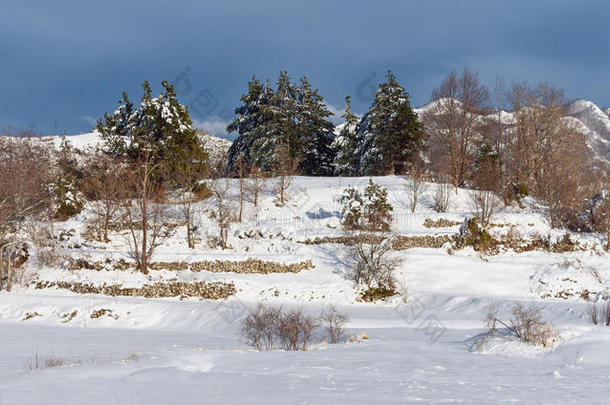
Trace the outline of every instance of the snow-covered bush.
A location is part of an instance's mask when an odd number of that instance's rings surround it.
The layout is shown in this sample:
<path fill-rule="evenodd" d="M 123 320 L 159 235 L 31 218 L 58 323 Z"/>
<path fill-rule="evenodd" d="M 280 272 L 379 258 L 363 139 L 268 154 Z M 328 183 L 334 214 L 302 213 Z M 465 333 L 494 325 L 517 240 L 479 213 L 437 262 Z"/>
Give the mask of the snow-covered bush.
<path fill-rule="evenodd" d="M 82 210 L 85 204 L 86 200 L 83 194 L 79 191 L 75 182 L 69 181 L 62 178 L 59 178 L 50 185 L 52 191 L 55 198 L 55 217 L 61 220 L 64 220 L 79 214 Z"/>
<path fill-rule="evenodd" d="M 475 251 L 486 251 L 494 245 L 495 240 L 487 230 L 482 226 L 480 218 L 475 216 L 476 217 L 467 217 L 461 225 L 459 235 L 457 239 L 457 246 L 460 248 L 467 246 L 472 246 Z"/>
<path fill-rule="evenodd" d="M 352 187 L 345 189 L 343 194 L 338 200 L 342 205 L 343 226 L 347 229 L 352 230 L 385 231 L 389 231 L 391 227 L 392 215 L 393 207 L 387 202 L 387 190 L 369 179 L 368 184 L 363 194 L 357 189 Z"/>

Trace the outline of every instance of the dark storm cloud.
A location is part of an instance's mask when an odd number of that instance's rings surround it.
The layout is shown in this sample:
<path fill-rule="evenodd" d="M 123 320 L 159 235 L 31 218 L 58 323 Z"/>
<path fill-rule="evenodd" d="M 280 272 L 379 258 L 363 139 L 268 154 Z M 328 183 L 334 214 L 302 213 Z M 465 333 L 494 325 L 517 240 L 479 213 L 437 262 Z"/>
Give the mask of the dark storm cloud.
<path fill-rule="evenodd" d="M 274 80 L 281 69 L 287 69 L 294 79 L 306 74 L 331 105 L 341 107 L 345 94 L 352 94 L 356 111 L 364 111 L 370 102 L 367 79 L 374 84 L 382 78 L 387 69 L 392 69 L 411 94 L 415 105 L 427 103 L 432 89 L 451 69 L 467 65 L 479 70 L 483 80 L 492 87 L 497 75 L 510 79 L 537 81 L 544 79 L 567 90 L 567 96 L 587 98 L 603 106 L 610 105 L 610 82 L 607 78 L 610 64 L 610 32 L 607 28 L 610 16 L 603 1 L 329 1 L 152 1 L 133 0 L 96 2 L 68 1 L 11 1 L 3 3 L 0 15 L 0 72 L 3 82 L 0 104 L 0 125 L 34 125 L 42 131 L 75 133 L 91 130 L 93 119 L 114 108 L 122 91 L 127 90 L 137 101 L 141 82 L 148 78 L 158 92 L 161 79 L 173 80 L 187 69 L 192 90 L 181 99 L 187 104 L 204 90 L 213 101 L 202 114 L 193 114 L 196 121 L 220 128 L 253 74 Z"/>

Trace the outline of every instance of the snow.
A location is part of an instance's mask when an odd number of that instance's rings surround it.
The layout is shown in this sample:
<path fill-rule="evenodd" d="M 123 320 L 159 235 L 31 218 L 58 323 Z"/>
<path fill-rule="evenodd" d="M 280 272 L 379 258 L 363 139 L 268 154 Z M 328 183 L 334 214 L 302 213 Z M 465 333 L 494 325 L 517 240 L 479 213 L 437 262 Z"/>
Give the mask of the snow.
<path fill-rule="evenodd" d="M 349 276 L 347 248 L 338 244 L 307 245 L 300 242 L 317 237 L 342 235 L 337 198 L 348 185 L 364 190 L 369 178 L 328 178 L 298 177 L 288 191 L 289 201 L 284 207 L 275 206 L 272 192 L 263 193 L 258 210 L 246 202 L 243 224 L 231 224 L 228 251 L 208 247 L 206 238 L 217 234 L 216 225 L 206 212 L 199 220 L 201 241 L 194 250 L 188 249 L 182 226 L 155 255 L 154 261 L 244 260 L 249 257 L 288 263 L 312 260 L 315 268 L 292 274 L 247 274 L 154 270 L 148 276 L 131 271 L 68 270 L 60 267 L 30 268 L 28 278 L 137 286 L 150 282 L 183 281 L 233 281 L 238 295 L 225 301 L 169 298 L 157 299 L 79 295 L 64 290 L 17 287 L 11 293 L 0 292 L 0 404 L 188 404 L 379 403 L 575 403 L 606 403 L 610 373 L 610 327 L 593 326 L 585 320 L 588 303 L 576 294 L 565 299 L 542 298 L 547 292 L 590 290 L 594 301 L 606 295 L 610 278 L 607 254 L 598 250 L 558 254 L 539 251 L 516 253 L 511 251 L 484 257 L 470 249 L 455 250 L 418 248 L 393 253 L 403 259 L 395 277 L 408 298 L 405 304 L 399 295 L 384 302 L 362 303 Z M 313 316 L 331 302 L 350 317 L 347 334 L 354 337 L 364 332 L 369 338 L 337 344 L 321 343 L 323 336 L 317 334 L 313 348 L 306 352 L 254 351 L 240 338 L 237 308 L 252 307 L 259 301 L 286 307 L 300 307 Z M 507 314 L 514 303 L 535 302 L 544 307 L 546 317 L 561 337 L 556 346 L 544 348 L 503 340 L 490 340 L 480 352 L 471 348 L 484 331 L 482 322 L 491 303 Z M 452 195 L 450 212 L 439 214 L 430 209 L 436 185 L 428 185 L 416 213 L 409 212 L 403 176 L 373 177 L 374 181 L 388 189 L 388 198 L 394 209 L 393 231 L 406 235 L 446 235 L 455 233 L 460 225 L 444 228 L 425 228 L 425 218 L 461 221 L 469 214 L 467 189 Z M 88 212 L 56 226 L 60 229 L 75 229 L 64 242 L 64 252 L 93 261 L 109 257 L 128 259 L 125 239 L 115 234 L 108 246 L 83 239 Z M 493 233 L 507 233 L 511 223 L 526 238 L 539 233 L 560 240 L 563 232 L 550 230 L 546 219 L 533 201 L 531 208 L 508 207 L 494 219 Z M 37 354 L 41 358 L 52 356 L 66 360 L 65 366 L 40 370 L 26 370 L 23 365 Z M 579 242 L 601 245 L 601 235 L 574 235 Z M 103 308 L 113 311 L 95 319 L 90 314 Z M 200 202 L 202 209 L 214 210 L 213 200 Z M 81 146 L 90 141 L 92 135 L 75 138 Z M 229 195 L 236 200 L 238 186 L 234 180 Z M 25 313 L 41 314 L 24 321 Z"/>

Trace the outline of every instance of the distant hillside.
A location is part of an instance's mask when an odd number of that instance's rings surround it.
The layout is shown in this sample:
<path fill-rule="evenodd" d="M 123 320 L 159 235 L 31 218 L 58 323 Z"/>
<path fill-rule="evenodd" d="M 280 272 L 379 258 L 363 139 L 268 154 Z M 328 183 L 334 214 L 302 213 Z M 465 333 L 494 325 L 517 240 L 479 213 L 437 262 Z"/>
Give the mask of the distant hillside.
<path fill-rule="evenodd" d="M 594 103 L 590 101 L 580 99 L 569 103 L 566 107 L 567 114 L 584 134 L 586 137 L 588 145 L 599 160 L 610 165 L 610 108 L 603 110 Z M 414 110 L 421 118 L 425 112 L 433 108 L 437 102 L 432 102 Z M 514 116 L 512 112 L 508 111 L 501 111 L 503 122 L 507 124 L 514 122 Z"/>
<path fill-rule="evenodd" d="M 212 159 L 217 159 L 226 153 L 231 145 L 230 141 L 225 139 L 216 137 L 206 132 L 200 132 L 200 136 L 205 145 L 207 151 Z M 101 142 L 99 135 L 94 132 L 78 135 L 68 135 L 64 137 L 73 147 L 80 150 L 93 149 Z M 56 136 L 48 136 L 41 138 L 46 142 L 52 142 L 55 148 L 58 149 L 64 136 L 54 135 Z"/>

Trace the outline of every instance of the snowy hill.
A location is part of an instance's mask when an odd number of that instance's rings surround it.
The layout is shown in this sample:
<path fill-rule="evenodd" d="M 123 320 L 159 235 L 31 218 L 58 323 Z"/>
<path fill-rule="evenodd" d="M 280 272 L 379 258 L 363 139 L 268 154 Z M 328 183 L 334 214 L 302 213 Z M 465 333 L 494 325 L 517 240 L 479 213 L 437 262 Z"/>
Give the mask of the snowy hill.
<path fill-rule="evenodd" d="M 596 105 L 592 102 L 585 100 L 577 100 L 568 105 L 567 109 L 568 115 L 578 120 L 582 125 L 582 129 L 586 136 L 590 147 L 600 159 L 610 162 L 610 116 Z"/>
<path fill-rule="evenodd" d="M 269 183 L 256 208 L 249 201 L 244 208 L 244 221 L 231 223 L 228 249 L 223 250 L 208 243 L 217 233 L 214 198 L 197 203 L 198 245 L 189 250 L 182 225 L 163 244 L 152 258 L 159 266 L 146 275 L 124 266 L 116 270 L 113 265 L 131 260 L 125 232 L 113 232 L 108 243 L 93 241 L 86 235 L 92 214 L 87 211 L 68 221 L 53 224 L 59 251 L 73 264 L 37 265 L 34 252 L 23 282 L 10 292 L 0 291 L 0 403 L 81 403 L 84 397 L 89 404 L 128 403 L 137 392 L 137 403 L 162 404 L 239 403 L 273 404 L 288 403 L 478 403 L 515 402 L 556 403 L 606 403 L 610 329 L 587 322 L 587 299 L 596 300 L 608 295 L 610 283 L 608 256 L 593 246 L 602 244 L 602 235 L 572 235 L 573 240 L 587 249 L 555 253 L 539 249 L 517 251 L 509 250 L 483 257 L 471 248 L 453 249 L 448 241 L 434 246 L 418 245 L 392 252 L 401 262 L 394 275 L 401 295 L 374 303 L 362 302 L 350 274 L 350 248 L 334 239 L 344 236 L 337 198 L 349 184 L 363 190 L 369 178 L 297 178 L 288 191 L 289 203 L 279 208 Z M 240 334 L 241 316 L 259 302 L 282 308 L 301 308 L 313 317 L 331 303 L 350 316 L 345 342 L 329 345 L 318 332 L 309 351 L 254 351 Z M 394 206 L 392 230 L 402 238 L 451 238 L 470 211 L 468 190 L 452 191 L 449 212 L 439 214 L 431 208 L 438 184 L 428 184 L 415 213 L 411 213 L 405 196 L 405 178 L 390 176 L 373 179 L 388 190 L 389 202 Z M 508 316 L 515 303 L 538 303 L 560 337 L 554 347 L 544 347 L 498 338 L 478 350 L 475 344 L 485 331 L 481 323 L 491 303 Z M 157 298 L 106 295 L 91 289 L 115 285 L 138 289 L 150 283 L 234 282 L 236 295 L 223 301 L 191 297 Z M 550 242 L 563 240 L 563 232 L 550 229 L 538 206 L 506 207 L 493 221 L 492 234 L 526 240 L 549 236 Z M 217 261 L 244 263 L 247 258 L 289 264 L 310 261 L 313 265 L 295 273 L 242 273 L 231 270 L 211 271 Z M 58 366 L 29 369 L 37 357 L 62 360 Z M 239 184 L 233 180 L 228 197 L 233 205 L 239 201 Z M 80 292 L 65 287 L 77 284 L 91 286 Z M 87 145 L 91 137 L 74 138 Z"/>
<path fill-rule="evenodd" d="M 206 132 L 200 132 L 200 136 L 211 158 L 214 159 L 219 157 L 226 153 L 232 142 L 223 138 L 216 137 Z M 93 149 L 99 145 L 100 145 L 101 141 L 99 134 L 94 132 L 83 134 L 65 136 L 65 138 L 75 149 L 84 150 Z M 42 138 L 43 141 L 52 143 L 55 149 L 59 149 L 64 136 L 56 135 L 54 136 L 47 136 Z"/>

